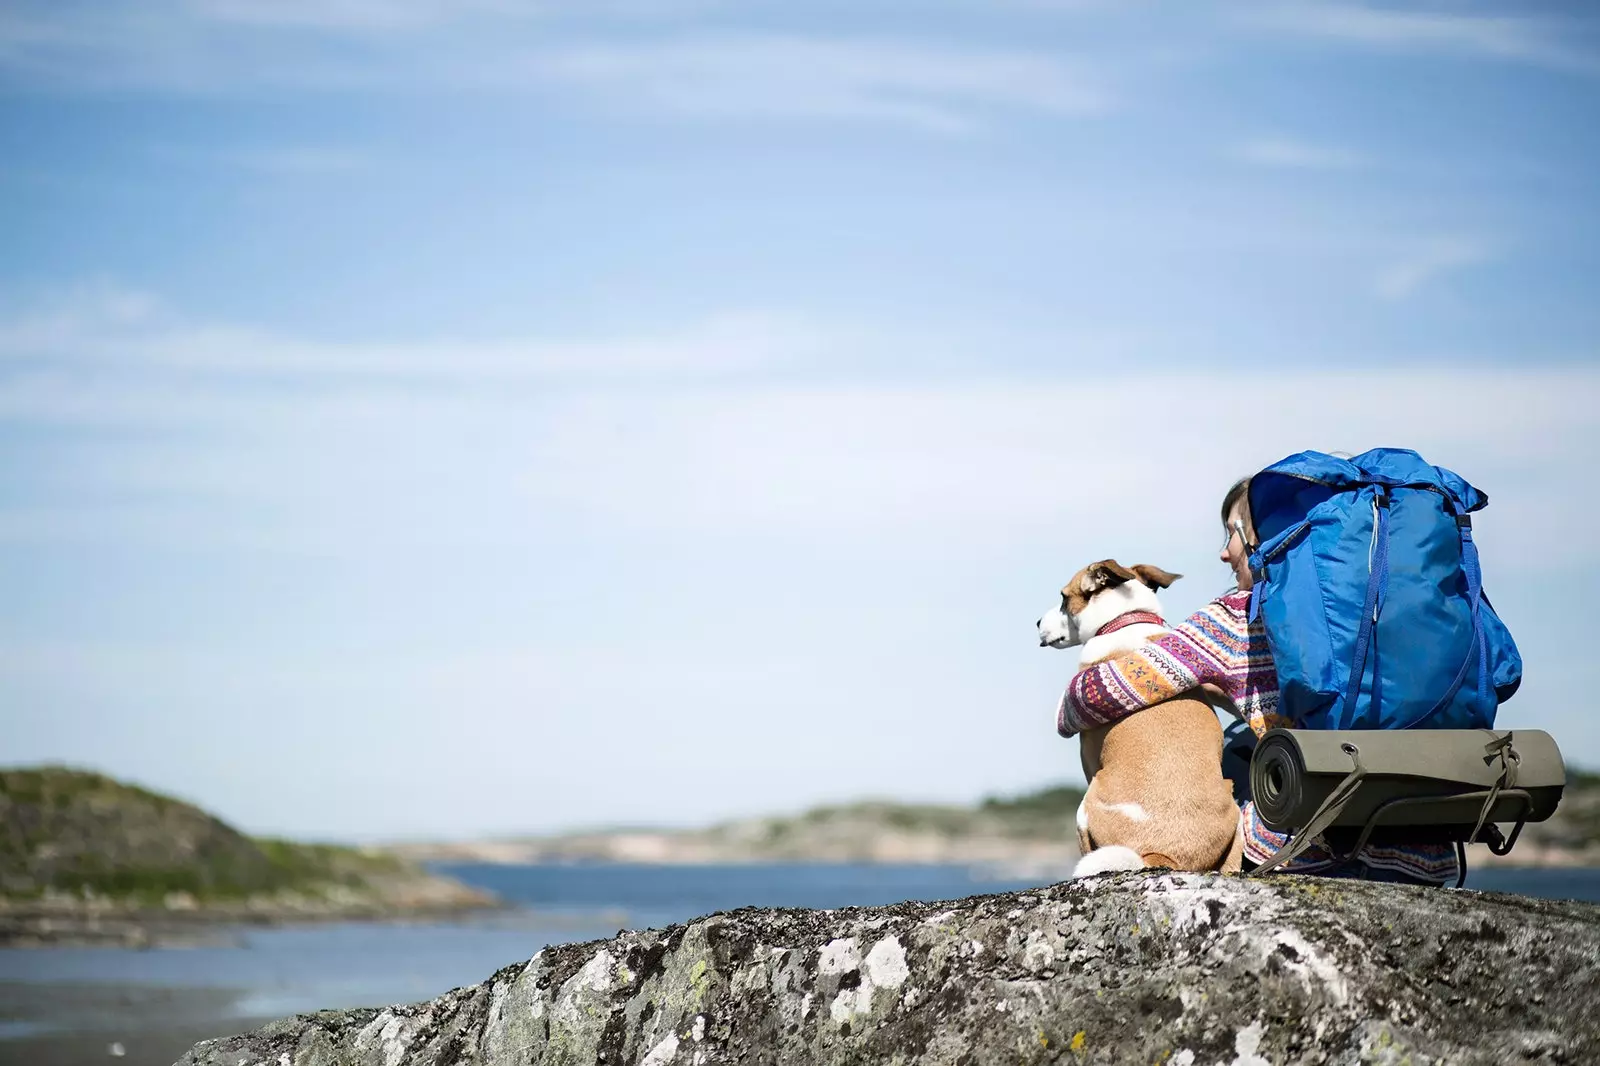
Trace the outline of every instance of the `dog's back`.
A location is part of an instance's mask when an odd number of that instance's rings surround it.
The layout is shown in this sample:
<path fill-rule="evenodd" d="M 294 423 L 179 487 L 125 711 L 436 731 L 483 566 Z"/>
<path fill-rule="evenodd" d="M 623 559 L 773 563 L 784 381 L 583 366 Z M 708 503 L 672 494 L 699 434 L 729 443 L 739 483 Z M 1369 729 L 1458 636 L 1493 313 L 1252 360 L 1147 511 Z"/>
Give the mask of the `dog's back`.
<path fill-rule="evenodd" d="M 1121 845 L 1137 854 L 1145 866 L 1162 866 L 1188 871 L 1237 870 L 1238 813 L 1229 783 L 1220 774 L 1223 731 L 1207 702 L 1180 697 L 1160 703 L 1082 736 L 1085 773 L 1091 783 L 1084 801 L 1083 829 L 1095 849 Z"/>

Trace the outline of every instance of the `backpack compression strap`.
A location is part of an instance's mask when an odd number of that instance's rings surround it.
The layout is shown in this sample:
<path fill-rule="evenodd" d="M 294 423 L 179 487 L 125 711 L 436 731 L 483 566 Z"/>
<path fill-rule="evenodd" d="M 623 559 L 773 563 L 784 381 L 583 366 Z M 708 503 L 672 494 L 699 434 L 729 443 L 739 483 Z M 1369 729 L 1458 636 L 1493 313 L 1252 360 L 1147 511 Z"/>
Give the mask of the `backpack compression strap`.
<path fill-rule="evenodd" d="M 1380 484 L 1373 499 L 1373 539 L 1369 565 L 1370 575 L 1346 692 L 1339 720 L 1339 728 L 1348 729 L 1353 727 L 1355 708 L 1365 671 L 1373 630 L 1381 611 L 1387 584 L 1388 572 L 1390 502 L 1387 488 Z M 1373 702 L 1377 702 L 1379 696 L 1376 669 L 1374 673 Z"/>
<path fill-rule="evenodd" d="M 1355 794 L 1367 772 L 1360 758 L 1359 749 L 1352 743 L 1343 743 L 1340 748 L 1352 759 L 1353 769 L 1329 794 L 1309 820 L 1304 828 L 1296 832 L 1290 840 L 1269 859 L 1252 871 L 1252 876 L 1265 874 L 1297 858 L 1330 826 L 1334 823 L 1345 806 Z"/>

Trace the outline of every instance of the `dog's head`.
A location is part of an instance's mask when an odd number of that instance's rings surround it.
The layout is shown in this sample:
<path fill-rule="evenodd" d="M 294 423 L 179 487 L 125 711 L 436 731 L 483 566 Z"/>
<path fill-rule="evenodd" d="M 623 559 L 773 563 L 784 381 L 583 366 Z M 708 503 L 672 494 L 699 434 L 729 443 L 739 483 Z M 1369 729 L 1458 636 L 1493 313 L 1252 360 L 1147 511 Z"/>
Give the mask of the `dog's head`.
<path fill-rule="evenodd" d="M 1078 572 L 1060 591 L 1060 604 L 1037 621 L 1040 646 L 1062 649 L 1081 645 L 1096 634 L 1101 627 L 1128 611 L 1142 610 L 1160 613 L 1157 591 L 1168 587 L 1181 576 L 1147 564 L 1126 567 L 1110 558 L 1089 565 Z"/>

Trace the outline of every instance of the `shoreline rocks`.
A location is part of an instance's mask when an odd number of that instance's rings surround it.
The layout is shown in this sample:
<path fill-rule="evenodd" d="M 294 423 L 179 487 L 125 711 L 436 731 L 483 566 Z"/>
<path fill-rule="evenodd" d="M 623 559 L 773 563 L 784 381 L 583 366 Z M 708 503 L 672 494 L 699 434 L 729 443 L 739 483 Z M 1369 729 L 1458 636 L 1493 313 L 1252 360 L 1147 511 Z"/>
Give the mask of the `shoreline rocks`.
<path fill-rule="evenodd" d="M 113 898 L 52 892 L 24 901 L 0 899 L 0 948 L 87 946 L 139 948 L 201 945 L 233 942 L 236 927 L 347 921 L 398 921 L 448 917 L 504 907 L 503 903 L 490 894 L 447 878 L 420 872 L 395 876 L 361 890 L 332 885 L 315 892 L 287 892 L 229 901 L 199 901 L 189 894 L 171 893 L 157 906 Z"/>
<path fill-rule="evenodd" d="M 1311 1062 L 1591 1062 L 1600 1045 L 1600 906 L 1498 895 L 1283 876 L 1258 880 L 1167 874 L 1122 875 L 958 901 L 822 911 L 742 909 L 659 930 L 622 933 L 612 940 L 552 947 L 473 986 L 415 1005 L 299 1016 L 250 1033 L 196 1045 L 179 1066 L 443 1066 L 456 1063 L 513 1064 L 903 1063 L 1156 1062 L 1175 1064 Z"/>

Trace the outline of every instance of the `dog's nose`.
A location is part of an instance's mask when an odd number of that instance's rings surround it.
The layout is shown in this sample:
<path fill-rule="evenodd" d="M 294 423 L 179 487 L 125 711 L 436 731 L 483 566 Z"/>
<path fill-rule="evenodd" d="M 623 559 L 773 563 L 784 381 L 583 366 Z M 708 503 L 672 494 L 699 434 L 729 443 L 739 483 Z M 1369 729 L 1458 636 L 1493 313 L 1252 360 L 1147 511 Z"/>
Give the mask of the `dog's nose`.
<path fill-rule="evenodd" d="M 1042 627 L 1042 617 L 1036 621 L 1036 628 Z"/>

